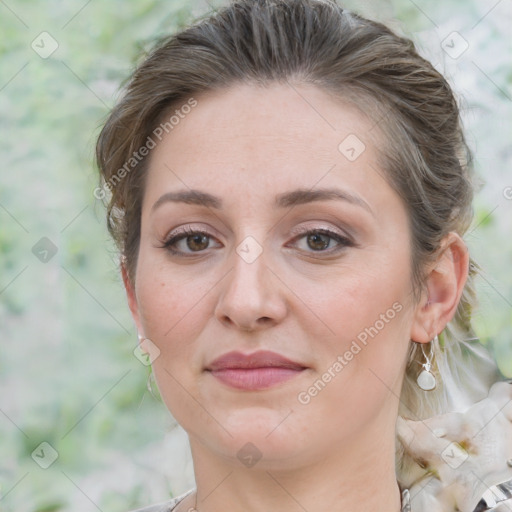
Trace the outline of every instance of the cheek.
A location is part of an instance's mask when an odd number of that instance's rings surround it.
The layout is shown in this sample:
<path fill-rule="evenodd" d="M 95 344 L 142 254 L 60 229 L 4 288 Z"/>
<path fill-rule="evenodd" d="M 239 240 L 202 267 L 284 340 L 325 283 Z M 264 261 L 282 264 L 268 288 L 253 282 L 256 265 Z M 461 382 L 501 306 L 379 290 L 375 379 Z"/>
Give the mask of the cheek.
<path fill-rule="evenodd" d="M 394 253 L 387 259 L 381 257 L 378 263 L 370 258 L 359 262 L 359 266 L 348 266 L 335 279 L 323 281 L 322 286 L 312 287 L 311 282 L 302 285 L 309 300 L 310 309 L 317 313 L 322 322 L 316 321 L 316 344 L 325 356 L 318 369 L 321 374 L 334 366 L 338 356 L 342 356 L 342 371 L 338 365 L 336 383 L 332 388 L 344 393 L 351 389 L 351 396 L 365 396 L 364 389 L 374 388 L 374 396 L 380 396 L 390 388 L 399 393 L 401 377 L 409 343 L 410 326 L 412 322 L 411 286 L 408 269 L 408 254 L 405 250 L 402 254 Z M 314 324 L 310 323 L 309 327 L 302 325 L 311 332 Z M 322 348 L 317 340 L 324 340 Z"/>
<path fill-rule="evenodd" d="M 174 352 L 183 353 L 183 348 L 190 345 L 190 341 L 200 332 L 205 321 L 206 309 L 211 307 L 211 294 L 216 282 L 214 276 L 205 275 L 201 277 L 194 276 L 191 272 L 170 271 L 168 264 L 159 265 L 155 262 L 147 266 L 142 262 L 138 276 L 137 289 L 137 295 L 141 319 L 144 329 L 145 335 L 153 341 L 163 353 Z"/>
<path fill-rule="evenodd" d="M 138 278 L 137 294 L 141 319 L 145 334 L 159 349 L 159 356 L 152 362 L 152 367 L 161 397 L 174 418 L 182 425 L 188 425 L 189 418 L 197 418 L 198 412 L 197 403 L 190 396 L 197 396 L 196 381 L 191 379 L 191 375 L 199 372 L 201 362 L 198 358 L 199 346 L 196 342 L 209 318 L 213 307 L 211 291 L 216 281 L 190 277 L 190 273 L 169 272 L 168 265 L 153 265 L 142 266 Z M 200 420 L 205 424 L 212 419 L 206 415 Z"/>
<path fill-rule="evenodd" d="M 294 287 L 309 310 L 317 313 L 316 321 L 324 336 L 330 332 L 332 339 L 347 341 L 374 324 L 380 320 L 380 316 L 391 310 L 388 316 L 399 317 L 393 309 L 393 304 L 400 303 L 403 311 L 409 303 L 410 284 L 405 262 L 405 258 L 396 258 L 397 263 L 387 263 L 382 258 L 377 262 L 367 257 L 367 261 L 360 261 L 358 265 L 348 264 L 334 273 L 331 269 L 330 274 L 319 280 L 297 279 Z M 386 326 L 394 325 L 394 329 L 402 324 L 398 322 L 386 322 Z M 306 318 L 312 318 L 310 313 Z"/>
<path fill-rule="evenodd" d="M 172 270 L 171 265 L 165 261 L 165 256 L 150 254 L 146 257 L 141 254 L 137 270 L 136 292 L 142 321 L 147 329 L 146 335 L 152 334 L 156 341 L 172 335 L 176 329 L 194 325 L 190 318 L 200 310 L 202 299 L 206 297 L 214 284 L 214 278 L 206 276 L 198 277 L 189 271 Z"/>
<path fill-rule="evenodd" d="M 296 410 L 307 415 L 309 424 L 316 418 L 330 418 L 329 425 L 317 425 L 318 429 L 329 430 L 326 439 L 346 436 L 358 431 L 362 425 L 368 424 L 385 410 L 392 413 L 398 404 L 405 360 L 407 356 L 412 309 L 408 303 L 408 281 L 395 274 L 389 274 L 383 280 L 381 270 L 340 280 L 338 285 L 327 286 L 324 297 L 311 306 L 319 315 L 334 333 L 327 337 L 311 339 L 311 343 L 323 356 L 317 369 L 317 373 L 308 385 L 302 389 Z"/>

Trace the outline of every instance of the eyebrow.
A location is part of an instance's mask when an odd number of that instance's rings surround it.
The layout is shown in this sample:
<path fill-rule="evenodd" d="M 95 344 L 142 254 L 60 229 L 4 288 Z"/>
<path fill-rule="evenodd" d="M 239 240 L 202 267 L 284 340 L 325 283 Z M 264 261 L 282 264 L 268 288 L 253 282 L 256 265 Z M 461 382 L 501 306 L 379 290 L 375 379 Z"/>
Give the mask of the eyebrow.
<path fill-rule="evenodd" d="M 277 195 L 275 199 L 275 206 L 281 208 L 285 208 L 318 201 L 335 200 L 341 200 L 362 207 L 374 216 L 374 214 L 368 203 L 358 196 L 337 188 L 330 188 L 310 189 L 300 188 L 295 190 Z M 216 209 L 222 209 L 222 199 L 206 192 L 194 189 L 164 193 L 152 206 L 152 211 L 156 210 L 161 205 L 168 202 L 177 202 L 208 207 Z"/>

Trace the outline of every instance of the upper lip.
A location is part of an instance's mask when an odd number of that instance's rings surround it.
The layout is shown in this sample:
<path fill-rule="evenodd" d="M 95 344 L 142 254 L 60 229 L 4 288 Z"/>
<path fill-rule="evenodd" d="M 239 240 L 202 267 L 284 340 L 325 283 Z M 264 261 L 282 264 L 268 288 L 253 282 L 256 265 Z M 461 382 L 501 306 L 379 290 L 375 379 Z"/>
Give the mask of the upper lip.
<path fill-rule="evenodd" d="M 206 367 L 206 370 L 237 369 L 274 367 L 289 368 L 299 370 L 304 369 L 305 366 L 297 362 L 291 360 L 277 353 L 270 351 L 259 351 L 249 354 L 245 354 L 235 351 L 231 351 L 217 358 Z"/>

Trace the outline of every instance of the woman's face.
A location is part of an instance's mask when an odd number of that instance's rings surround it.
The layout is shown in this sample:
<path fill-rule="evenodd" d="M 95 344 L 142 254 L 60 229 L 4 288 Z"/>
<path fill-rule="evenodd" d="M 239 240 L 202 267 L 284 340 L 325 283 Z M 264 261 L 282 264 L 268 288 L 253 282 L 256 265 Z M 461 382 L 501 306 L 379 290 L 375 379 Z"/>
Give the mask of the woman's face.
<path fill-rule="evenodd" d="M 407 351 L 415 316 L 411 285 L 411 244 L 407 213 L 400 199 L 384 178 L 376 156 L 377 129 L 363 114 L 313 86 L 273 85 L 267 88 L 245 85 L 196 97 L 197 105 L 175 125 L 152 152 L 143 203 L 140 247 L 134 289 L 128 289 L 130 303 L 139 331 L 161 351 L 153 364 L 159 390 L 172 414 L 188 433 L 192 443 L 222 457 L 242 460 L 245 451 L 262 455 L 260 463 L 274 468 L 348 450 L 362 442 L 380 445 L 386 437 L 391 441 Z M 267 354 L 244 370 L 232 357 L 215 366 L 215 359 L 234 351 L 247 355 L 269 350 L 295 363 L 287 365 Z"/>

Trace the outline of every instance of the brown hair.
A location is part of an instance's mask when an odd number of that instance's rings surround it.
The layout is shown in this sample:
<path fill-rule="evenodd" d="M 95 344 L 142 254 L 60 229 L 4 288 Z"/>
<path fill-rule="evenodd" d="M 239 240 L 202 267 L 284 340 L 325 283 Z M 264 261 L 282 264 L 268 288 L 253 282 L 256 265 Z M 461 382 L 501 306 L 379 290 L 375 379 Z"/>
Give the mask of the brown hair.
<path fill-rule="evenodd" d="M 272 82 L 312 84 L 356 105 L 371 118 L 384 137 L 386 146 L 381 149 L 381 166 L 387 179 L 400 195 L 409 212 L 412 238 L 412 276 L 415 292 L 420 290 L 426 263 L 433 260 L 442 238 L 451 231 L 463 234 L 471 223 L 473 191 L 470 176 L 471 154 L 464 140 L 457 103 L 446 80 L 429 62 L 419 56 L 410 40 L 397 35 L 384 25 L 348 12 L 330 0 L 239 0 L 159 43 L 136 70 L 126 87 L 123 96 L 106 122 L 97 144 L 97 160 L 103 181 L 111 193 L 108 209 L 108 227 L 125 260 L 130 279 L 134 282 L 140 235 L 141 208 L 148 157 L 138 162 L 113 185 L 113 179 L 137 150 L 146 144 L 157 125 L 170 110 L 189 101 L 192 96 L 244 82 L 264 85 Z M 473 276 L 478 269 L 472 262 L 464 293 L 454 318 L 441 337 L 442 350 L 460 355 L 460 342 L 474 338 L 469 319 L 474 299 Z M 442 388 L 428 395 L 413 383 L 418 367 L 411 364 L 406 375 L 402 397 L 402 414 L 411 417 L 424 416 L 440 410 L 446 395 Z M 411 343 L 411 361 L 421 357 Z"/>

